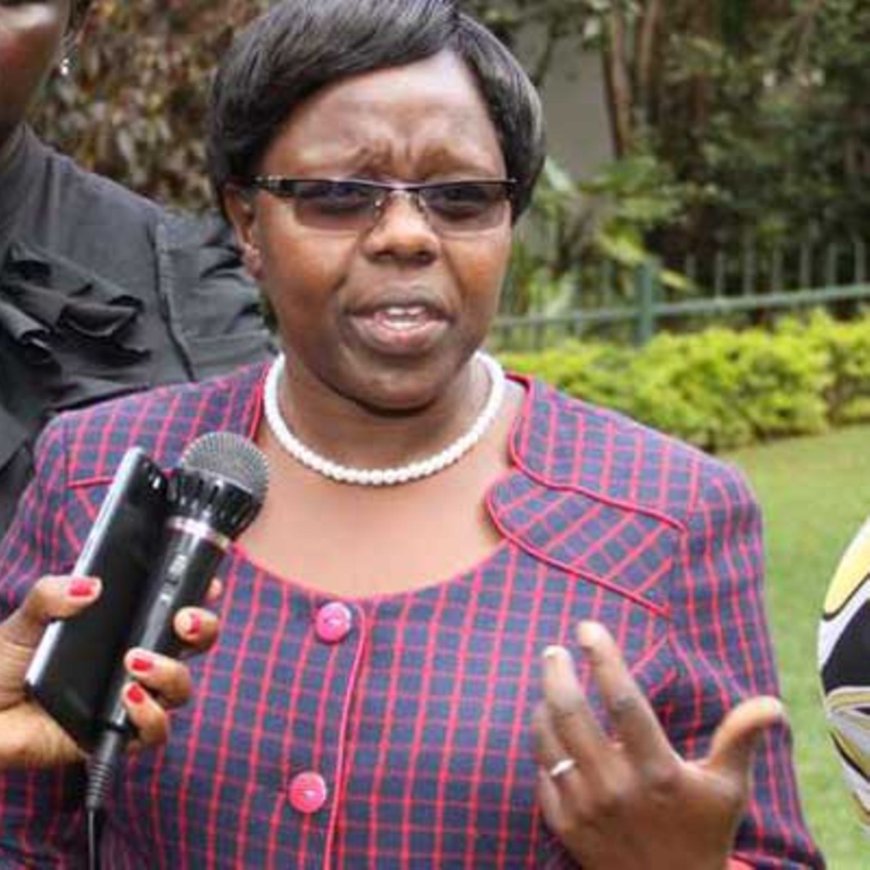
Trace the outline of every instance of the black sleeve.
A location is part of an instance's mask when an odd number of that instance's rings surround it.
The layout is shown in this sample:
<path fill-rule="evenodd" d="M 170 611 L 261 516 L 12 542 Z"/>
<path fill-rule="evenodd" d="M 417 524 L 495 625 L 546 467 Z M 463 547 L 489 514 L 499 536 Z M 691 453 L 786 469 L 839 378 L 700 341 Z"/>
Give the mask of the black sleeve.
<path fill-rule="evenodd" d="M 159 225 L 157 240 L 161 294 L 177 339 L 189 357 L 194 378 L 199 379 L 224 372 L 245 364 L 260 362 L 270 357 L 275 351 L 274 339 L 265 323 L 259 290 L 243 266 L 229 225 L 216 214 L 204 216 L 170 215 Z"/>

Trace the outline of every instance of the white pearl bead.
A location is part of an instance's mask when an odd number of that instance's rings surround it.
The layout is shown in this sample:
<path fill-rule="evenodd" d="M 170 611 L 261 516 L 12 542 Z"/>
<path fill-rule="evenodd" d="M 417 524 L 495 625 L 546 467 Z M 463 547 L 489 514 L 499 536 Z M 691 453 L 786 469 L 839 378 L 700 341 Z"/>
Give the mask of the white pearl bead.
<path fill-rule="evenodd" d="M 267 423 L 281 446 L 296 460 L 317 473 L 339 482 L 367 486 L 395 485 L 430 476 L 453 464 L 476 445 L 494 419 L 502 403 L 506 389 L 506 377 L 500 364 L 489 355 L 479 352 L 474 355 L 485 367 L 490 380 L 490 393 L 483 408 L 470 429 L 443 450 L 431 457 L 394 468 L 366 469 L 346 467 L 321 456 L 300 441 L 290 430 L 282 416 L 278 400 L 279 380 L 285 364 L 284 356 L 280 355 L 269 368 L 264 389 L 264 410 Z"/>

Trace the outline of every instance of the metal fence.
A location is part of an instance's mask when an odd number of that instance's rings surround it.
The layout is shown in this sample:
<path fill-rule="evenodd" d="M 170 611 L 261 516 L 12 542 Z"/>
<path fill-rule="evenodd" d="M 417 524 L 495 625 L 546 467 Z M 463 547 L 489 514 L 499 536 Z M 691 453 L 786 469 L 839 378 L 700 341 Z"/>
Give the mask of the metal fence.
<path fill-rule="evenodd" d="M 820 244 L 808 236 L 790 246 L 783 245 L 763 251 L 746 239 L 735 251 L 719 251 L 707 258 L 687 257 L 677 268 L 683 279 L 672 284 L 664 279 L 662 263 L 654 259 L 631 268 L 607 262 L 585 273 L 585 281 L 577 282 L 570 301 L 556 312 L 498 316 L 491 338 L 492 345 L 501 350 L 540 349 L 566 339 L 590 334 L 640 344 L 649 341 L 659 330 L 688 331 L 716 323 L 737 327 L 763 323 L 784 312 L 819 307 L 843 317 L 853 316 L 870 297 L 870 276 L 867 241 L 860 239 Z"/>

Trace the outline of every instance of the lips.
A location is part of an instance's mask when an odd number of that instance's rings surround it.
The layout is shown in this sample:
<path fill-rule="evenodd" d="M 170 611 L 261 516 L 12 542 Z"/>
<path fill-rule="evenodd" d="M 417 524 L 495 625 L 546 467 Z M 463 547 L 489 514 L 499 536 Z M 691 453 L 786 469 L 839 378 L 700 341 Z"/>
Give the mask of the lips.
<path fill-rule="evenodd" d="M 424 305 L 392 305 L 385 308 L 375 310 L 371 315 L 376 322 L 384 328 L 399 331 L 407 331 L 422 327 L 429 321 L 433 319 L 433 312 Z"/>
<path fill-rule="evenodd" d="M 449 327 L 449 318 L 443 307 L 429 299 L 410 297 L 390 297 L 358 307 L 349 314 L 355 331 L 364 344 L 372 350 L 391 355 L 418 354 L 430 350 Z"/>

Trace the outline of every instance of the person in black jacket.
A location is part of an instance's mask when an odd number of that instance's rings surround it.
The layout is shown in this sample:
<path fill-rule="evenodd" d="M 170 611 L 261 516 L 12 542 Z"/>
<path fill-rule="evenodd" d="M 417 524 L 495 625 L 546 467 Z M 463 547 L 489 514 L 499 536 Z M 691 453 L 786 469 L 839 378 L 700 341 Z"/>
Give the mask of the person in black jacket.
<path fill-rule="evenodd" d="M 75 37 L 91 0 L 42 0 L 24 4 L 0 4 L 0 537 L 6 529 L 21 493 L 32 476 L 32 448 L 39 431 L 56 412 L 161 384 L 198 379 L 266 358 L 271 352 L 270 338 L 261 314 L 258 293 L 244 271 L 224 220 L 175 214 L 105 178 L 86 171 L 42 143 L 26 121 L 27 110 Z"/>

